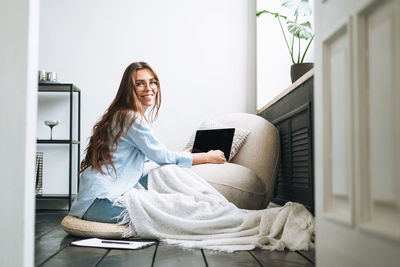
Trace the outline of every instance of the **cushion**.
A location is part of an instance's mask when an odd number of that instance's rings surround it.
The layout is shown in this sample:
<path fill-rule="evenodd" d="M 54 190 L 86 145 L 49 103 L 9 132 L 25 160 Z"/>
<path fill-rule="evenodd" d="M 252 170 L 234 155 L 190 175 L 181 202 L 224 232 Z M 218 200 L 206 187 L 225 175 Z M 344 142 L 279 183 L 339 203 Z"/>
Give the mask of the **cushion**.
<path fill-rule="evenodd" d="M 238 207 L 244 209 L 260 209 L 263 205 L 267 194 L 265 185 L 259 177 L 249 168 L 236 164 L 227 162 L 223 164 L 203 164 L 192 166 L 192 170 L 208 182 L 229 201 L 233 203 Z"/>
<path fill-rule="evenodd" d="M 247 137 L 250 133 L 250 131 L 245 129 L 235 127 L 235 132 L 231 149 L 230 155 L 228 160 L 231 160 L 236 154 L 244 143 Z M 203 130 L 208 129 L 230 128 L 234 128 L 221 123 L 214 120 L 206 120 L 200 125 L 199 129 Z M 185 149 L 189 148 L 193 146 L 196 133 L 197 132 L 194 132 L 191 137 L 188 143 L 186 144 Z"/>
<path fill-rule="evenodd" d="M 107 223 L 103 223 L 84 220 L 70 215 L 68 215 L 62 220 L 61 225 L 66 232 L 74 236 L 87 237 L 105 238 L 116 239 L 122 238 L 123 232 L 129 227 L 126 225 L 122 225 Z"/>

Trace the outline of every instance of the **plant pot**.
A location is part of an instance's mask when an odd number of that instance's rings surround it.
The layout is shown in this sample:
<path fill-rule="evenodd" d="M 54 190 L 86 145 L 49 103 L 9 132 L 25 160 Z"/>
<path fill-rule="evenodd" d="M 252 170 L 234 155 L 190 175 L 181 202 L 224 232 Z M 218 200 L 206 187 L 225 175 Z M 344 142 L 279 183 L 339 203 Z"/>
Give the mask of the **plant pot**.
<path fill-rule="evenodd" d="M 293 83 L 307 72 L 314 67 L 314 63 L 297 63 L 299 64 L 294 64 L 292 65 L 290 70 L 291 78 L 292 83 Z"/>

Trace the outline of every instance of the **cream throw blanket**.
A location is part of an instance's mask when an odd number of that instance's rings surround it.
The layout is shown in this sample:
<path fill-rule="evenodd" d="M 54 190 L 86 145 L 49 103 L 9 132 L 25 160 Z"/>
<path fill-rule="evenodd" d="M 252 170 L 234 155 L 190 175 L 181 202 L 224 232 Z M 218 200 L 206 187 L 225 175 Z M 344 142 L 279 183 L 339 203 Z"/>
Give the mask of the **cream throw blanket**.
<path fill-rule="evenodd" d="M 168 243 L 191 248 L 203 248 L 230 252 L 240 250 L 250 250 L 256 247 L 271 250 L 282 250 L 286 248 L 293 250 L 307 250 L 313 246 L 312 237 L 314 230 L 314 219 L 310 212 L 301 204 L 289 202 L 282 207 L 259 210 L 248 210 L 240 209 L 230 202 L 209 184 L 191 170 L 186 168 L 181 168 L 175 165 L 164 165 L 152 170 L 148 176 L 148 191 L 140 185 L 130 190 L 114 204 L 118 206 L 125 207 L 127 212 L 123 215 L 123 224 L 129 223 L 129 229 L 124 233 L 124 237 L 139 236 L 137 237 L 159 239 Z"/>

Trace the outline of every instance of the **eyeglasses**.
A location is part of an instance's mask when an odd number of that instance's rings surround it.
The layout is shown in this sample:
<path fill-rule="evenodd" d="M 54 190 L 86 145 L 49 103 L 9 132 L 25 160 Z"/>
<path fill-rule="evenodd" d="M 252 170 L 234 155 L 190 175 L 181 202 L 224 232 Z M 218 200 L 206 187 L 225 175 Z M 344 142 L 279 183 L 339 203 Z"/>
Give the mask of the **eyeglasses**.
<path fill-rule="evenodd" d="M 137 90 L 142 91 L 146 89 L 148 87 L 152 89 L 158 89 L 158 84 L 160 83 L 156 80 L 152 80 L 148 83 L 144 82 L 146 81 L 138 80 L 140 81 L 136 81 L 135 86 Z"/>

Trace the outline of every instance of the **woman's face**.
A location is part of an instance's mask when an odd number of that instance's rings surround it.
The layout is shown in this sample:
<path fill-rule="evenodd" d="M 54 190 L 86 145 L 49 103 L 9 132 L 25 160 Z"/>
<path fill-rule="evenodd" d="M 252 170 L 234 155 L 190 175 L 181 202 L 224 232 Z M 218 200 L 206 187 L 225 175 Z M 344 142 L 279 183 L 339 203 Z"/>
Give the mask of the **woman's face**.
<path fill-rule="evenodd" d="M 136 70 L 135 79 L 135 91 L 142 105 L 143 110 L 145 111 L 150 107 L 154 105 L 157 93 L 158 87 L 158 82 L 154 76 L 154 74 L 148 69 L 142 69 L 137 71 Z"/>

